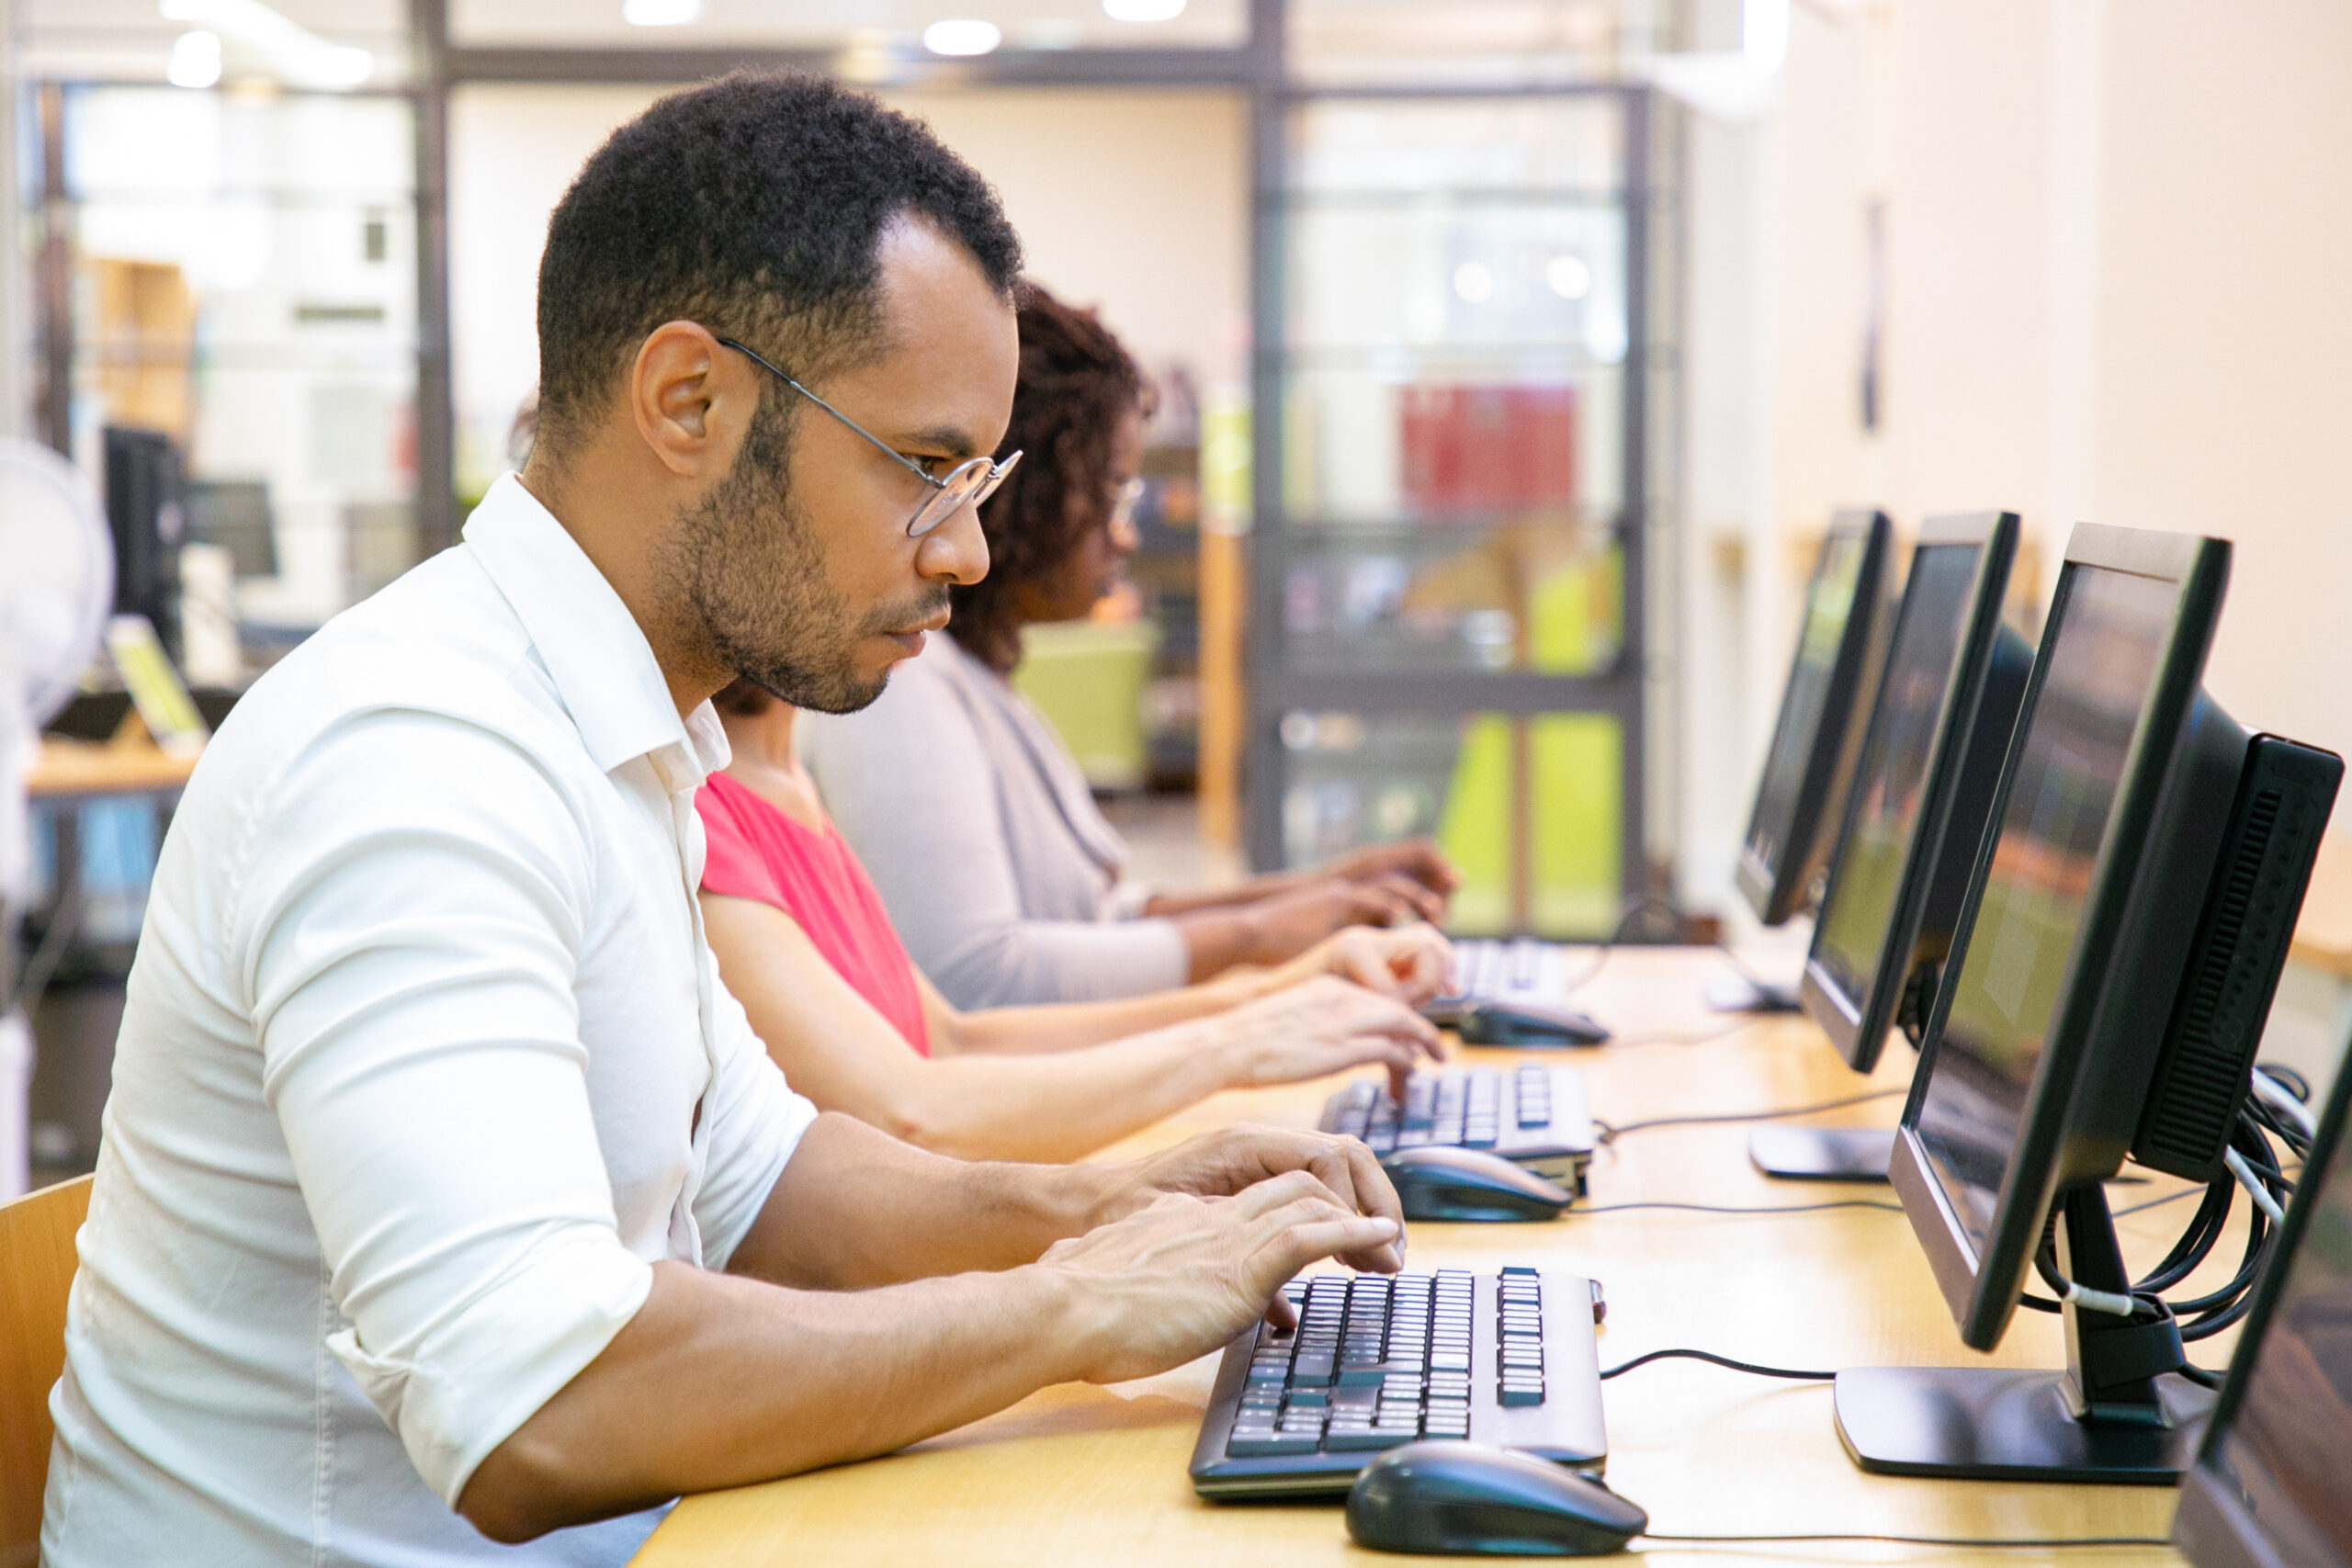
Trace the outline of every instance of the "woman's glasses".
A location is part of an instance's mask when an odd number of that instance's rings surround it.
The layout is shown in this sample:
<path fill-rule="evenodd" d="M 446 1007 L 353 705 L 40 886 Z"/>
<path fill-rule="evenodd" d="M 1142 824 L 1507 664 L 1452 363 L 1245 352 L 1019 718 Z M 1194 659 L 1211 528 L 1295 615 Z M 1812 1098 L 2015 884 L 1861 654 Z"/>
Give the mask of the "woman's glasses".
<path fill-rule="evenodd" d="M 781 379 L 784 384 L 831 415 L 929 487 L 931 491 L 906 525 L 907 536 L 918 538 L 932 531 L 966 504 L 976 506 L 992 494 L 1023 457 L 1017 450 L 998 463 L 984 456 L 963 462 L 944 478 L 934 477 L 921 465 L 899 453 L 745 344 L 729 338 L 718 338 L 719 344 L 742 354 Z"/>

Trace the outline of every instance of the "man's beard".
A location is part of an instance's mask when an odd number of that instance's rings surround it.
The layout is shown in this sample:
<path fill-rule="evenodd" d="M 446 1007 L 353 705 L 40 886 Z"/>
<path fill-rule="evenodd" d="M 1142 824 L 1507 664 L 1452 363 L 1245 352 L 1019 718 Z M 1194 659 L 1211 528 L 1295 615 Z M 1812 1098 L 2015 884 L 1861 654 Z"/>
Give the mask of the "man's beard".
<path fill-rule="evenodd" d="M 948 608 L 944 585 L 899 604 L 876 606 L 861 614 L 827 581 L 821 552 L 806 520 L 783 490 L 788 420 L 763 411 L 754 423 L 729 475 L 697 503 L 683 511 L 665 570 L 675 575 L 685 605 L 724 666 L 794 706 L 836 714 L 861 710 L 882 694 L 888 672 L 864 678 L 857 670 L 855 650 L 865 639 L 935 618 Z"/>

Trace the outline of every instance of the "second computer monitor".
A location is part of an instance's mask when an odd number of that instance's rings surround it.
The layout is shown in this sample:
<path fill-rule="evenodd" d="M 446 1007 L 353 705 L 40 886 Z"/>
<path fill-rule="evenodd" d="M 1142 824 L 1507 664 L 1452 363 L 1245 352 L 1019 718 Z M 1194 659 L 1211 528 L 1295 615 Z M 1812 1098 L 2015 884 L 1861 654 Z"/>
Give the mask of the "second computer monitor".
<path fill-rule="evenodd" d="M 1874 690 L 1878 652 L 1883 644 L 1890 527 L 1883 513 L 1858 510 L 1836 514 L 1808 585 L 1798 641 L 1735 877 L 1741 893 L 1765 925 L 1779 925 L 1802 907 L 1826 858 L 1842 812 L 1845 784 L 1860 736 L 1861 710 Z"/>
<path fill-rule="evenodd" d="M 1802 1004 L 1849 1065 L 1864 1074 L 1874 1069 L 1887 1033 L 1910 1012 L 1916 1035 L 1936 967 L 1946 954 L 2031 664 L 2032 648 L 2003 624 L 2002 611 L 2018 542 L 2018 520 L 2012 513 L 1984 513 L 1923 523 L 1857 765 L 1803 981 Z"/>

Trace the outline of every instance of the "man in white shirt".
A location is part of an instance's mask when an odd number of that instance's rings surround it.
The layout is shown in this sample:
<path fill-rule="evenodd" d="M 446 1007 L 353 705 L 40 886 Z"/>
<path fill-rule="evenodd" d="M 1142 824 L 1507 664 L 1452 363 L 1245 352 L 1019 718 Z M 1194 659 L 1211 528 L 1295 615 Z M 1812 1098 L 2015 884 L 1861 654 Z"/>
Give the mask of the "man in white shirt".
<path fill-rule="evenodd" d="M 986 569 L 969 485 L 1003 434 L 1013 384 L 1016 242 L 985 184 L 916 124 L 819 79 L 737 77 L 663 101 L 592 158 L 553 220 L 541 276 L 542 425 L 529 469 L 495 486 L 453 548 L 332 623 L 254 686 L 198 766 L 164 845 L 131 980 L 59 1387 L 42 1551 L 51 1564 L 621 1562 L 672 1497 L 899 1448 L 1063 1380 L 1132 1378 L 1204 1354 L 1247 1325 L 1295 1270 L 1324 1256 L 1393 1269 L 1402 1237 L 1393 1193 L 1360 1146 L 1309 1134 L 1237 1129 L 1130 1167 L 970 1165 L 924 1155 L 794 1096 L 716 978 L 694 900 L 704 850 L 692 794 L 727 751 L 707 698 L 741 671 L 801 705 L 855 706 L 943 620 L 946 588 Z"/>

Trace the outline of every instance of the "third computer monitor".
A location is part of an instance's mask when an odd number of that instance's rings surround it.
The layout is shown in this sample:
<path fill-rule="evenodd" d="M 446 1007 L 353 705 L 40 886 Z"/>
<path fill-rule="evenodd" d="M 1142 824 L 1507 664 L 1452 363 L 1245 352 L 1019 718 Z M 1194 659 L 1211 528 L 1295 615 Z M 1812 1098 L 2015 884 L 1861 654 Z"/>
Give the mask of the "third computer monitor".
<path fill-rule="evenodd" d="M 1843 807 L 1844 787 L 1860 739 L 1861 710 L 1874 690 L 1877 658 L 1883 643 L 1890 526 L 1883 513 L 1858 510 L 1835 515 L 1806 591 L 1803 623 L 1736 871 L 1736 885 L 1763 924 L 1779 925 L 1802 908 L 1829 850 Z"/>
<path fill-rule="evenodd" d="M 2014 513 L 1989 513 L 1928 520 L 1922 526 L 1851 787 L 1804 977 L 1802 1001 L 1844 1058 L 1860 1073 L 1873 1070 L 1889 1031 L 1906 1021 L 1921 1025 L 1935 967 L 1946 954 L 2031 664 L 2031 647 L 2003 623 L 2003 607 L 2018 542 L 2018 520 Z"/>
<path fill-rule="evenodd" d="M 2015 513 L 1984 513 L 1927 520 L 1914 549 L 1875 701 L 1871 707 L 1800 989 L 1800 1003 L 1857 1072 L 1873 1071 L 1887 1034 L 1900 1026 L 1916 1041 L 1972 870 L 2031 663 L 2032 647 L 2004 623 L 2003 607 L 2019 533 Z M 1750 1134 L 1750 1158 L 1767 1175 L 1791 1179 L 1884 1181 L 1893 1143 L 1892 1131 L 1771 1122 Z"/>
<path fill-rule="evenodd" d="M 2126 1159 L 2196 1179 L 2216 1179 L 2343 764 L 2330 754 L 2245 729 L 2202 694 L 2199 682 L 2224 592 L 2230 547 L 2223 541 L 2085 525 L 2074 536 L 1972 876 L 1889 1172 L 1967 1346 L 1996 1348 L 2057 1218 L 2054 1261 L 2069 1287 L 2119 1301 L 2130 1291 L 2100 1186 Z M 2185 1421 L 2209 1396 L 2162 1367 L 2179 1365 L 2179 1341 L 2160 1314 L 2113 1314 L 2075 1301 L 2068 1304 L 2070 1365 L 2062 1372 L 1989 1368 L 1849 1370 L 1838 1381 L 1840 1436 L 1864 1467 L 1903 1473 L 2158 1483 L 2175 1479 L 2188 1460 Z"/>

